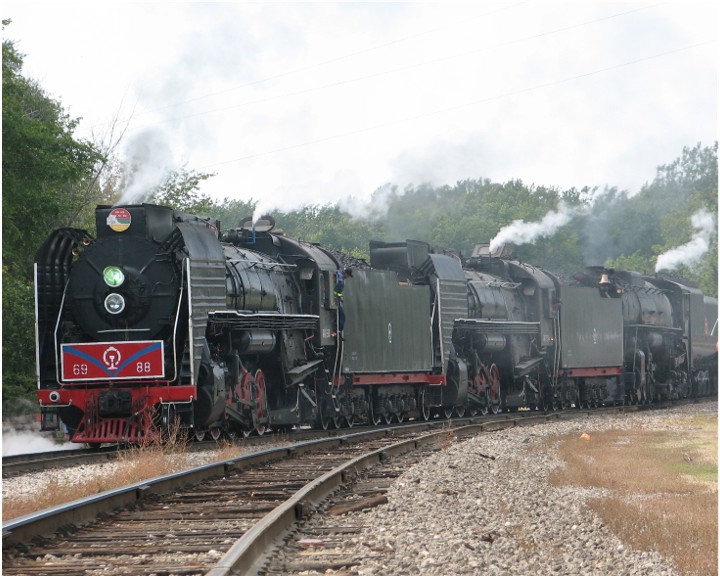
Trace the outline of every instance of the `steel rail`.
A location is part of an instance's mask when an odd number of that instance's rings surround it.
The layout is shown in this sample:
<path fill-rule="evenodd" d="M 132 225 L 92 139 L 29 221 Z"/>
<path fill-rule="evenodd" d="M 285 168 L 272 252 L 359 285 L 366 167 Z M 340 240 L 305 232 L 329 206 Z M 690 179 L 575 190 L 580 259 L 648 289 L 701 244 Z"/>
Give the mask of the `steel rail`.
<path fill-rule="evenodd" d="M 36 537 L 47 537 L 68 525 L 79 526 L 93 521 L 100 515 L 134 504 L 151 495 L 164 495 L 180 488 L 187 487 L 229 472 L 246 470 L 270 461 L 295 457 L 309 451 L 316 451 L 344 444 L 381 438 L 397 432 L 404 433 L 429 429 L 433 424 L 425 423 L 414 426 L 397 428 L 382 428 L 302 442 L 284 447 L 268 449 L 244 455 L 143 481 L 57 506 L 11 520 L 2 524 L 3 545 L 25 543 Z"/>
<path fill-rule="evenodd" d="M 21 454 L 2 457 L 2 477 L 4 478 L 16 475 L 56 468 L 66 468 L 80 464 L 93 463 L 100 461 L 107 461 L 115 459 L 118 453 L 118 449 L 114 446 L 95 451 L 88 449 L 77 449 L 61 450 L 39 453 Z"/>

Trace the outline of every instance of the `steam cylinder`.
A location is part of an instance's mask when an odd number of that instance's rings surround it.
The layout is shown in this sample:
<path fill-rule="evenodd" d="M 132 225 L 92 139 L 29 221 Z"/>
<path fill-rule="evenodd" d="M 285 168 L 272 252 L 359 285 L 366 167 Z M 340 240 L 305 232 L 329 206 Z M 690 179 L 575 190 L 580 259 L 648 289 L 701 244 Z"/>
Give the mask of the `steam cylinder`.
<path fill-rule="evenodd" d="M 498 352 L 504 350 L 506 345 L 506 341 L 505 336 L 498 334 L 479 334 L 476 342 L 477 350 L 488 352 Z"/>

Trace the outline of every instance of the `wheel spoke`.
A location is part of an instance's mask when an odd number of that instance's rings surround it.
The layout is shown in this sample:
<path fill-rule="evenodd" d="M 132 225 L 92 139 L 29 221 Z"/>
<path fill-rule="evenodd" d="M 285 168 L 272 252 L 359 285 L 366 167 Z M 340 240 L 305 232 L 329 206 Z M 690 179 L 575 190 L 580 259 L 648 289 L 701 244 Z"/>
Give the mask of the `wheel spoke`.
<path fill-rule="evenodd" d="M 501 397 L 500 376 L 499 371 L 496 365 L 492 364 L 488 372 L 488 399 L 491 410 L 493 414 L 499 414 L 501 407 Z"/>
<path fill-rule="evenodd" d="M 263 435 L 267 429 L 267 419 L 268 415 L 267 398 L 266 383 L 264 374 L 262 370 L 258 369 L 255 375 L 254 381 L 255 401 L 255 412 L 256 420 L 255 429 L 258 435 Z"/>

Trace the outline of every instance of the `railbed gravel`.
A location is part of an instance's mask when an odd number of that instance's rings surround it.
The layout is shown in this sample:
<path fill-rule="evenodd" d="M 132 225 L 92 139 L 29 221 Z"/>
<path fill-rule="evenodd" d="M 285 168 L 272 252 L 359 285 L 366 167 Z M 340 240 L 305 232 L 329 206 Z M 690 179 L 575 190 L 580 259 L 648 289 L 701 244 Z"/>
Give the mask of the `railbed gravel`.
<path fill-rule="evenodd" d="M 590 416 L 579 420 L 550 423 L 532 427 L 519 427 L 479 436 L 451 446 L 405 471 L 389 489 L 387 505 L 337 518 L 318 515 L 308 521 L 314 528 L 341 524 L 360 527 L 360 531 L 340 544 L 327 542 L 326 553 L 353 557 L 359 564 L 338 571 L 328 570 L 324 574 L 356 574 L 360 576 L 423 575 L 433 576 L 478 575 L 559 575 L 676 576 L 680 574 L 672 563 L 657 553 L 632 549 L 611 532 L 585 503 L 599 491 L 570 487 L 554 487 L 547 482 L 550 473 L 563 464 L 558 456 L 559 442 L 551 442 L 547 449 L 547 439 L 560 435 L 578 435 L 612 429 L 680 430 L 679 419 L 699 413 L 717 415 L 717 402 L 681 406 L 661 411 Z"/>

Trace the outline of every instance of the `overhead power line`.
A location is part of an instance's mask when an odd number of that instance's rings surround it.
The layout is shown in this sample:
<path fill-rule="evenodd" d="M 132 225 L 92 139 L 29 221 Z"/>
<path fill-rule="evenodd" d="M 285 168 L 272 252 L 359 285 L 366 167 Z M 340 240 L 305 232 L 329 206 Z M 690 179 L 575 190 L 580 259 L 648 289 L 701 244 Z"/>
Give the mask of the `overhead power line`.
<path fill-rule="evenodd" d="M 654 8 L 658 4 L 649 4 L 623 11 L 515 39 L 511 39 L 494 45 L 482 47 L 386 70 L 303 89 L 245 101 L 238 103 L 187 114 L 178 115 L 146 123 L 141 126 L 154 125 L 182 120 L 268 102 L 275 100 L 297 96 L 390 75 L 416 68 L 432 65 L 479 53 L 491 51 L 559 34 L 580 28 L 626 16 L 630 14 Z M 218 91 L 139 113 L 136 117 L 167 109 L 256 85 L 309 70 L 420 37 L 458 25 L 453 23 L 363 49 L 331 59 L 289 71 L 283 72 L 250 82 L 226 90 Z M 461 22 L 464 23 L 500 11 L 496 10 Z"/>
<path fill-rule="evenodd" d="M 302 142 L 291 145 L 242 156 L 233 159 L 206 165 L 200 169 L 203 170 L 296 149 L 373 131 L 461 109 L 552 87 L 634 65 L 679 53 L 685 51 L 715 43 L 714 39 L 636 59 L 610 66 L 552 81 L 538 84 L 451 106 L 440 108 L 432 111 L 378 124 L 317 139 Z"/>

